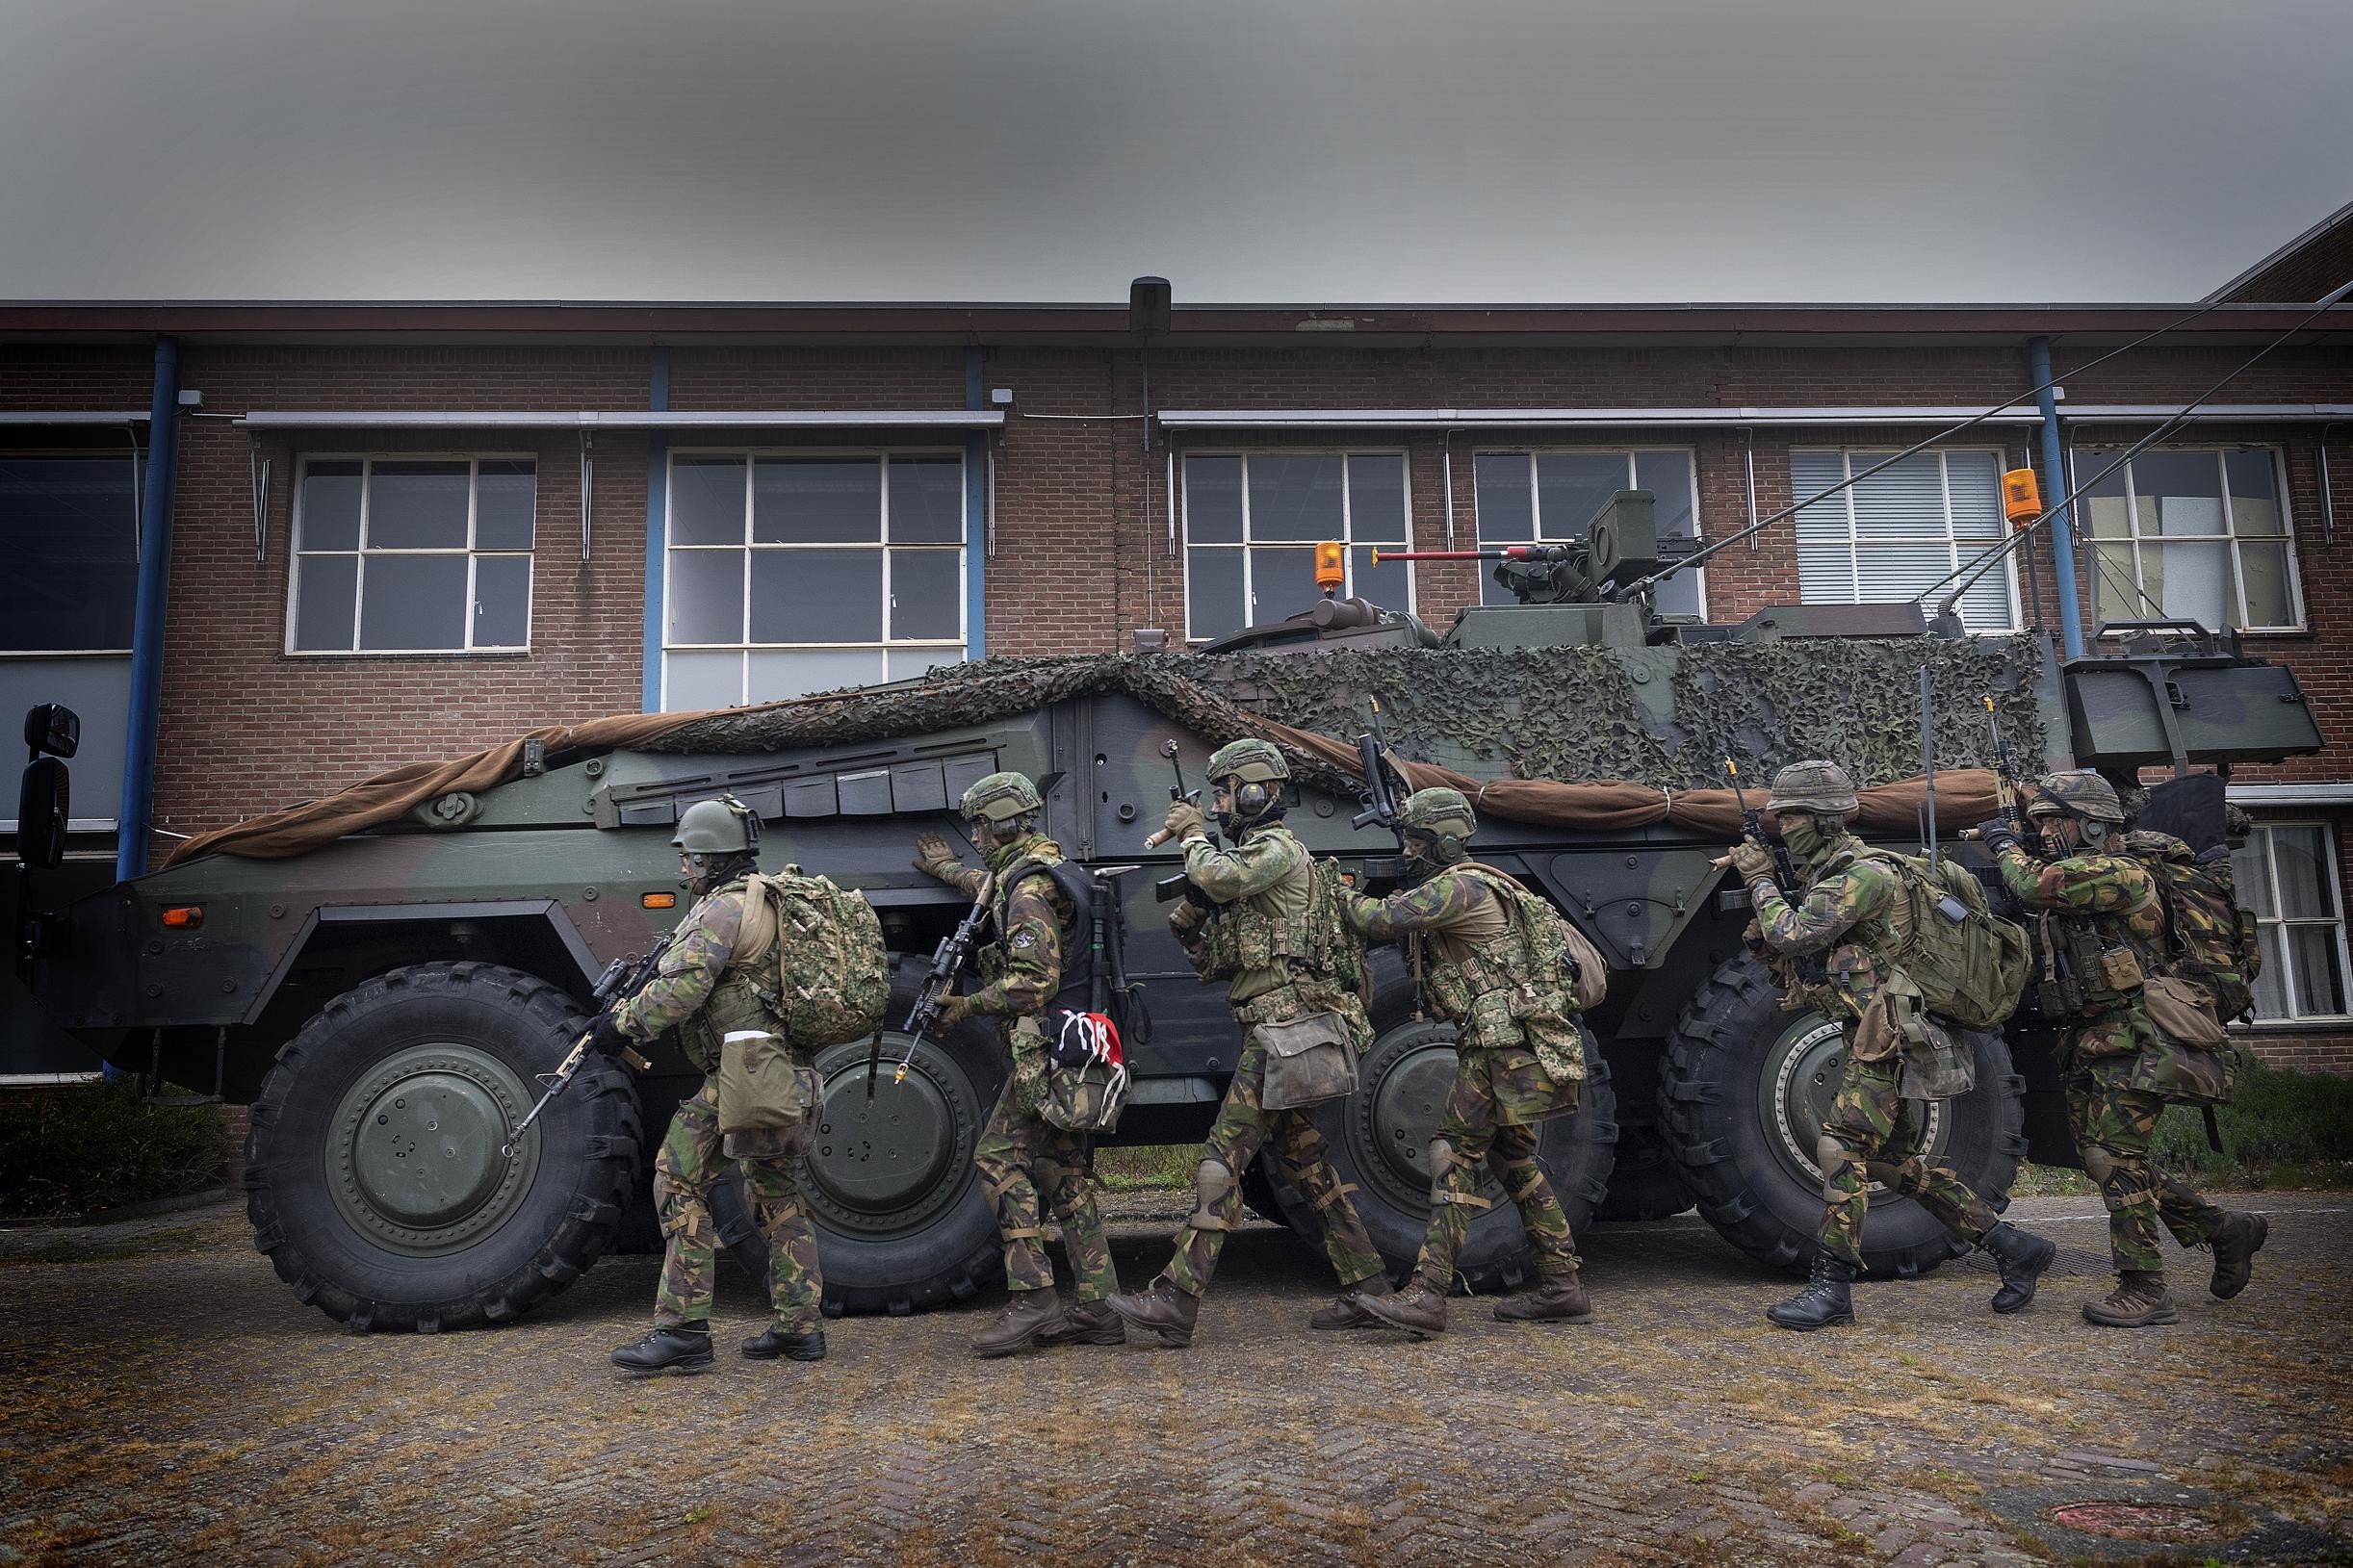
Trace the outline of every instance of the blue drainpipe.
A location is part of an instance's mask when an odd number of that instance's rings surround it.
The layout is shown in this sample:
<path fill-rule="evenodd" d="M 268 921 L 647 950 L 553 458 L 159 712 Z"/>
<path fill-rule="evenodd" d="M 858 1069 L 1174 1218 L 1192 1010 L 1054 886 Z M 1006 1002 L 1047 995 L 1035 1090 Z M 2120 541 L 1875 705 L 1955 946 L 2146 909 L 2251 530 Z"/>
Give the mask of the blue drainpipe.
<path fill-rule="evenodd" d="M 158 336 L 155 350 L 147 460 L 142 501 L 140 564 L 138 573 L 125 756 L 118 818 L 117 880 L 130 880 L 147 871 L 172 525 L 179 384 L 178 343 L 171 336 Z"/>
<path fill-rule="evenodd" d="M 2040 433 L 2045 504 L 2051 506 L 2069 494 L 2053 376 L 2049 337 L 2038 336 L 2029 340 L 2030 374 L 2039 390 L 2038 404 L 2042 419 Z M 2056 512 L 2050 523 L 2056 589 L 2059 598 L 2063 648 L 2067 657 L 2082 657 L 2084 650 L 2076 571 L 2072 503 Z"/>

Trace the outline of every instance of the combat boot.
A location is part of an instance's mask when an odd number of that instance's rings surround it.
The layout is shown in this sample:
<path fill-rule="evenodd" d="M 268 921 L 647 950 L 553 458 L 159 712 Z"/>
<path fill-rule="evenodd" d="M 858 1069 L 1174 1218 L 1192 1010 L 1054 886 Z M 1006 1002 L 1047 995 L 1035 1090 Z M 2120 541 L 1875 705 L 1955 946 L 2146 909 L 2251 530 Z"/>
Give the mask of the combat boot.
<path fill-rule="evenodd" d="M 1068 1345 L 1113 1346 L 1125 1344 L 1125 1325 L 1105 1300 L 1073 1304 L 1065 1311 L 1060 1324 L 1038 1332 L 1036 1342 L 1043 1348 Z"/>
<path fill-rule="evenodd" d="M 798 1333 L 784 1332 L 773 1325 L 741 1343 L 740 1351 L 747 1359 L 763 1360 L 782 1358 L 795 1361 L 812 1362 L 824 1359 L 826 1354 L 824 1333 L 820 1327 Z"/>
<path fill-rule="evenodd" d="M 1365 1310 L 1390 1325 L 1409 1332 L 1419 1339 L 1445 1332 L 1447 1314 L 1445 1296 L 1417 1279 L 1403 1292 L 1382 1297 L 1360 1297 L 1359 1301 Z"/>
<path fill-rule="evenodd" d="M 1117 1294 L 1107 1298 L 1106 1303 L 1127 1326 L 1156 1337 L 1157 1343 L 1167 1348 L 1183 1349 L 1190 1346 L 1198 1317 L 1200 1298 L 1185 1292 L 1162 1277 L 1141 1292 Z"/>
<path fill-rule="evenodd" d="M 2034 1297 L 2040 1275 L 2055 1263 L 2056 1248 L 2052 1241 L 2021 1231 L 2006 1222 L 1999 1222 L 1979 1239 L 1978 1245 L 1996 1259 L 2001 1272 L 2001 1286 L 1990 1301 L 1994 1313 L 2006 1316 L 2024 1310 Z"/>
<path fill-rule="evenodd" d="M 674 1370 L 685 1374 L 697 1373 L 710 1367 L 712 1361 L 711 1340 L 707 1322 L 656 1327 L 637 1343 L 615 1350 L 610 1355 L 611 1364 L 624 1372 L 648 1375 Z"/>
<path fill-rule="evenodd" d="M 1849 1289 L 1855 1271 L 1849 1261 L 1823 1250 L 1816 1251 L 1807 1288 L 1797 1296 L 1767 1309 L 1767 1318 L 1776 1325 L 1799 1331 L 1810 1331 L 1828 1326 L 1850 1324 L 1854 1322 Z"/>
<path fill-rule="evenodd" d="M 2262 1247 L 2267 1238 L 2268 1221 L 2263 1215 L 2247 1212 L 2232 1212 L 2223 1227 L 2210 1242 L 2215 1264 L 2209 1289 L 2215 1298 L 2228 1300 L 2241 1292 L 2249 1282 L 2253 1254 Z"/>
<path fill-rule="evenodd" d="M 1385 1275 L 1377 1274 L 1344 1290 L 1332 1301 L 1314 1311 L 1309 1318 L 1310 1328 L 1321 1330 L 1332 1330 L 1382 1325 L 1382 1321 L 1362 1305 L 1362 1298 L 1390 1296 L 1394 1291 Z"/>
<path fill-rule="evenodd" d="M 998 1357 L 1033 1348 L 1041 1334 L 1063 1326 L 1066 1316 L 1058 1294 L 1051 1287 L 1016 1292 L 992 1324 L 971 1336 L 969 1343 L 973 1355 L 982 1358 Z"/>
<path fill-rule="evenodd" d="M 2081 1311 L 2087 1322 L 2102 1326 L 2133 1328 L 2177 1324 L 2180 1317 L 2167 1290 L 2162 1272 L 2157 1272 L 2125 1271 L 2119 1273 L 2117 1287 L 2103 1300 L 2085 1303 Z"/>
<path fill-rule="evenodd" d="M 1573 1270 L 1564 1273 L 1540 1278 L 1537 1289 L 1498 1300 L 1492 1312 L 1499 1322 L 1543 1322 L 1581 1319 L 1590 1315 L 1590 1302 L 1579 1273 Z"/>

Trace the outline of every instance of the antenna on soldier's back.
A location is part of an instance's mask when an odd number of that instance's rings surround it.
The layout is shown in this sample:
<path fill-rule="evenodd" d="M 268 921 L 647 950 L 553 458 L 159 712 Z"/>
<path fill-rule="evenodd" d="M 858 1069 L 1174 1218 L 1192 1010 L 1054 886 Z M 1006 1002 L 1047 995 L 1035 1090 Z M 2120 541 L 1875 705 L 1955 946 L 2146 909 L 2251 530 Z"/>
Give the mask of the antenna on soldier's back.
<path fill-rule="evenodd" d="M 1933 714 L 1931 703 L 1931 671 L 1925 663 L 1919 670 L 1919 698 L 1926 789 L 1926 837 L 1931 874 L 1939 871 L 1940 848 L 1937 830 L 1933 732 Z"/>

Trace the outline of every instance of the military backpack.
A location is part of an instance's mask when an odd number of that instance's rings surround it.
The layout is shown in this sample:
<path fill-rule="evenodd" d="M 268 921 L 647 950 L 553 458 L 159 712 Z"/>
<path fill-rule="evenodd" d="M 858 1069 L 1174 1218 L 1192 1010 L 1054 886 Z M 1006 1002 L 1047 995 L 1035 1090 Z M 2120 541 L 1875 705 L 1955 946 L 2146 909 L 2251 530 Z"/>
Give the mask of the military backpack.
<path fill-rule="evenodd" d="M 2025 928 L 1993 913 L 1983 885 L 1971 870 L 1950 859 L 1930 860 L 1874 846 L 1855 858 L 1875 861 L 1897 875 L 1904 892 L 1904 908 L 1890 918 L 1897 948 L 1892 960 L 1912 981 L 1926 1009 L 1966 1029 L 1996 1030 L 2016 1009 L 2032 971 L 2032 947 Z"/>
<path fill-rule="evenodd" d="M 868 1038 L 880 1026 L 890 990 L 890 963 L 877 915 L 862 894 L 789 864 L 774 876 L 754 873 L 747 880 L 749 894 L 738 952 L 763 984 L 763 997 L 782 1021 L 791 1044 L 804 1051 Z"/>
<path fill-rule="evenodd" d="M 2237 904 L 2227 850 L 2218 848 L 2199 857 L 2185 840 L 2168 834 L 2137 831 L 2125 835 L 2123 847 L 2150 872 L 2165 912 L 2169 971 L 2203 987 L 2213 999 L 2216 1017 L 2227 1023 L 2250 1015 L 2254 1002 L 2252 984 L 2262 969 L 2256 913 Z"/>

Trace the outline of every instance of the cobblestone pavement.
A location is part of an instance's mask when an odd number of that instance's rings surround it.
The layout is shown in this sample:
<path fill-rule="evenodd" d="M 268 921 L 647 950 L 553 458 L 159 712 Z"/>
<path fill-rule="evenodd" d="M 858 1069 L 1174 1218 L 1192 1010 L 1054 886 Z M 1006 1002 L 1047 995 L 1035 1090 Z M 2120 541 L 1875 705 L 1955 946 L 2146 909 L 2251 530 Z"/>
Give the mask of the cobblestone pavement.
<path fill-rule="evenodd" d="M 835 1322 L 824 1364 L 744 1363 L 732 1350 L 763 1315 L 743 1278 L 722 1273 L 719 1367 L 701 1377 L 621 1382 L 604 1358 L 646 1323 L 658 1260 L 610 1258 L 551 1307 L 502 1329 L 435 1338 L 349 1335 L 290 1298 L 226 1206 L 119 1226 L 0 1235 L 0 1562 L 1158 1563 L 2014 1564 L 2045 1560 L 2353 1562 L 2353 1420 L 2344 1302 L 2353 1269 L 2353 1198 L 2318 1194 L 2250 1196 L 2274 1221 L 2250 1292 L 2226 1304 L 2203 1293 L 2204 1257 L 2181 1257 L 2182 1325 L 2135 1334 L 2091 1330 L 2074 1309 L 2104 1286 L 2099 1206 L 2082 1198 L 2020 1199 L 2010 1216 L 2060 1241 L 2064 1270 L 2023 1319 L 1990 1317 L 1991 1273 L 1965 1266 L 1858 1290 L 1858 1326 L 1801 1337 L 1770 1328 L 1759 1313 L 1785 1291 L 1692 1218 L 1597 1228 L 1583 1241 L 1597 1316 L 1582 1325 L 1508 1326 L 1458 1298 L 1451 1334 L 1421 1344 L 1388 1332 L 1310 1333 L 1304 1319 L 1329 1289 L 1320 1260 L 1270 1226 L 1237 1235 L 1191 1351 L 1092 1348 L 976 1364 L 963 1348 L 983 1311 Z M 1114 1248 L 1125 1278 L 1143 1281 L 1164 1257 L 1174 1195 L 1121 1197 Z M 2096 1516 L 2158 1538 L 2133 1541 L 2064 1528 L 2052 1515 L 2088 1502 L 2135 1505 Z"/>

